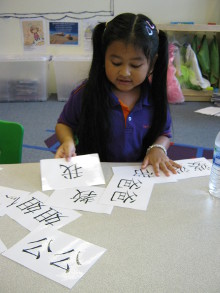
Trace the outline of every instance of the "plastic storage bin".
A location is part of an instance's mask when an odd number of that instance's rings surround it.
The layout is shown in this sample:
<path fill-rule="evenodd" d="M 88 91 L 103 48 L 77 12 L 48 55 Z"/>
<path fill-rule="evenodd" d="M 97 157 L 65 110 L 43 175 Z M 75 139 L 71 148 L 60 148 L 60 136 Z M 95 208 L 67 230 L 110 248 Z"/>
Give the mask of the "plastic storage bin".
<path fill-rule="evenodd" d="M 67 101 L 73 89 L 79 85 L 82 81 L 88 77 L 89 69 L 90 69 L 91 61 L 92 60 L 90 56 L 54 56 L 53 59 L 55 74 L 57 90 L 57 95 L 58 101 Z"/>
<path fill-rule="evenodd" d="M 47 100 L 48 96 L 48 91 L 47 87 L 48 81 L 48 71 L 49 57 L 43 56 L 25 56 L 0 56 L 0 102 L 23 101 L 43 101 Z"/>

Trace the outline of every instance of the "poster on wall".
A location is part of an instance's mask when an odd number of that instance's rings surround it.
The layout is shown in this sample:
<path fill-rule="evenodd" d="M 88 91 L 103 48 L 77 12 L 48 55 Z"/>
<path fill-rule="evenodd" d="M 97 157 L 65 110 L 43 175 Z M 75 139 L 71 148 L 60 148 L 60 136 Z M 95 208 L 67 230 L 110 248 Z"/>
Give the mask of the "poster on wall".
<path fill-rule="evenodd" d="M 79 23 L 77 22 L 49 22 L 49 44 L 52 45 L 79 45 Z"/>
<path fill-rule="evenodd" d="M 85 51 L 92 52 L 93 48 L 92 41 L 92 37 L 95 26 L 101 22 L 105 22 L 106 23 L 109 18 L 104 18 L 100 19 L 89 19 L 83 20 L 83 24 L 84 38 L 84 47 Z"/>
<path fill-rule="evenodd" d="M 84 20 L 83 22 L 84 38 L 84 47 L 85 51 L 89 51 L 92 52 L 92 37 L 93 31 L 95 27 L 98 23 L 98 20 Z"/>
<path fill-rule="evenodd" d="M 19 22 L 21 22 L 22 40 L 23 46 L 25 51 L 32 50 L 44 50 L 46 46 L 45 43 L 45 21 L 41 19 L 23 19 Z"/>

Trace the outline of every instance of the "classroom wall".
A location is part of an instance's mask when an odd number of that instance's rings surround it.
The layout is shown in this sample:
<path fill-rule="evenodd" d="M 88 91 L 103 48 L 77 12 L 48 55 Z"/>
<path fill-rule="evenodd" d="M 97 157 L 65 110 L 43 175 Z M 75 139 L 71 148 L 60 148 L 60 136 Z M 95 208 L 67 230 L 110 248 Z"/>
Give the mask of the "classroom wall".
<path fill-rule="evenodd" d="M 205 24 L 209 22 L 220 24 L 220 0 L 134 0 L 92 0 L 86 0 L 82 1 L 74 0 L 40 0 L 36 1 L 30 0 L 9 0 L 5 1 L 1 0 L 0 5 L 0 55 L 17 54 L 28 54 L 24 49 L 21 34 L 20 15 L 27 15 L 32 12 L 34 16 L 38 13 L 57 13 L 55 17 L 63 16 L 62 12 L 66 12 L 71 11 L 75 12 L 74 17 L 79 18 L 104 19 L 110 19 L 114 16 L 110 13 L 101 11 L 112 11 L 114 15 L 124 12 L 143 13 L 150 17 L 156 24 L 168 23 L 172 21 L 193 21 L 199 24 Z M 78 46 L 54 46 L 47 44 L 46 48 L 44 53 L 52 56 L 61 55 L 72 55 L 87 54 L 84 49 L 84 45 L 81 41 Z M 49 75 L 49 93 L 56 92 L 56 84 L 54 76 L 54 69 L 51 65 Z M 74 21 L 76 20 L 66 18 L 61 21 Z M 47 17 L 54 17 L 54 14 L 46 14 Z M 9 15 L 13 17 L 4 18 Z M 91 13 L 96 11 L 100 13 Z M 80 34 L 84 33 L 81 30 Z"/>

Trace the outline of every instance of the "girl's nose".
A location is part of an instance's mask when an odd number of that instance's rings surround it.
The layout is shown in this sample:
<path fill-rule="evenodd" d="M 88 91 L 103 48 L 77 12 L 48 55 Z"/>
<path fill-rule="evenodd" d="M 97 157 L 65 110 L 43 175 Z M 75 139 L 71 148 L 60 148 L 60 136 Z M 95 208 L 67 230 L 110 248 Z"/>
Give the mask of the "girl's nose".
<path fill-rule="evenodd" d="M 120 73 L 119 71 L 120 75 L 125 76 L 130 76 L 131 74 L 129 66 L 122 66 L 120 69 Z"/>

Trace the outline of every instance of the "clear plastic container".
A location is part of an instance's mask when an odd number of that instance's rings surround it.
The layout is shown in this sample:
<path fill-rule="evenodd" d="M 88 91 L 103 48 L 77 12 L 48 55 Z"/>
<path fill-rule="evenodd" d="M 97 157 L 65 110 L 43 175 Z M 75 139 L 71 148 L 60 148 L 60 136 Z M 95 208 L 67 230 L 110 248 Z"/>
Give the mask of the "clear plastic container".
<path fill-rule="evenodd" d="M 41 56 L 15 55 L 0 55 L 0 102 L 25 101 L 46 101 L 48 97 L 48 74 L 49 56 Z"/>
<path fill-rule="evenodd" d="M 220 130 L 216 137 L 215 142 L 214 152 L 213 156 L 213 160 L 210 177 L 209 184 L 209 193 L 213 196 L 220 198 Z"/>
<path fill-rule="evenodd" d="M 53 60 L 53 66 L 54 64 L 56 82 L 57 92 L 58 101 L 67 101 L 73 89 L 77 87 L 82 81 L 88 77 L 90 67 L 91 63 L 91 56 L 81 56 L 78 55 L 74 56 L 54 56 L 52 60 Z"/>

